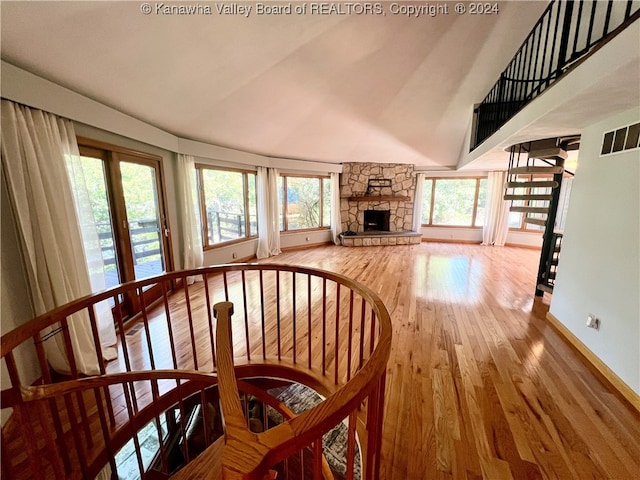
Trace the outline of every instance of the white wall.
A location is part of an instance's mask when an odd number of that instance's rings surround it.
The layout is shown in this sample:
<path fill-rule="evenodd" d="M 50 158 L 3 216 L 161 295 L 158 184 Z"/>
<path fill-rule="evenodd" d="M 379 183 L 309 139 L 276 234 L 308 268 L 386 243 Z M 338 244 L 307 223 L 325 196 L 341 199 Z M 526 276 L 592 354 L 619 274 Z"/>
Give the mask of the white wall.
<path fill-rule="evenodd" d="M 575 176 L 556 281 L 550 311 L 556 317 L 635 392 L 640 394 L 640 154 L 638 149 L 600 157 L 603 133 L 640 121 L 640 108 L 635 108 L 583 129 L 580 151 L 580 165 Z M 586 322 L 589 312 L 601 318 L 600 330 L 586 328 Z"/>

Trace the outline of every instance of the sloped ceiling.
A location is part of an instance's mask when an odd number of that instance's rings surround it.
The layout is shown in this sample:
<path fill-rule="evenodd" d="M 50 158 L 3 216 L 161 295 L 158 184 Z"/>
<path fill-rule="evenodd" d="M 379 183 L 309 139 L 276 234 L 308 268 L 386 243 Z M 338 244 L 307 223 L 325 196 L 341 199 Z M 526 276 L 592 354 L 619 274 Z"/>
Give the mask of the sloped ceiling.
<path fill-rule="evenodd" d="M 226 3 L 253 7 L 249 16 L 219 14 L 216 7 L 223 2 L 186 3 L 211 7 L 212 15 L 165 15 L 154 11 L 160 2 L 150 2 L 152 14 L 141 14 L 141 2 L 0 2 L 2 59 L 180 137 L 275 157 L 339 163 L 348 161 L 409 163 L 422 166 L 454 168 L 462 151 L 474 104 L 481 101 L 546 6 L 547 2 L 500 2 L 498 15 L 456 15 L 453 3 L 440 2 L 448 7 L 448 14 L 414 17 L 391 13 L 391 2 L 383 2 L 383 15 L 295 15 L 257 15 L 255 2 Z"/>

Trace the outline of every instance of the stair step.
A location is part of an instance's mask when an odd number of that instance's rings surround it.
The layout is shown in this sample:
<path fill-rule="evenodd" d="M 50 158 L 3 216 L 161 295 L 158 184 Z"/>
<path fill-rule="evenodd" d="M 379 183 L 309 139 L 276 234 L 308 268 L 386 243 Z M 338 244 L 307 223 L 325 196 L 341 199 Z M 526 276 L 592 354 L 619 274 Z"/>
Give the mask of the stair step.
<path fill-rule="evenodd" d="M 550 201 L 554 197 L 550 194 L 505 194 L 503 198 L 506 200 L 524 200 L 545 201 Z"/>
<path fill-rule="evenodd" d="M 553 147 L 549 148 L 541 148 L 535 149 L 530 151 L 528 155 L 530 159 L 547 159 L 554 160 L 558 158 L 564 160 L 567 158 L 567 152 L 563 148 L 559 147 Z"/>
<path fill-rule="evenodd" d="M 558 266 L 559 262 L 559 259 L 557 258 L 552 258 L 551 262 L 549 263 L 554 266 Z"/>
<path fill-rule="evenodd" d="M 546 226 L 547 220 L 545 219 L 526 217 L 525 216 L 524 222 L 526 223 L 538 225 L 542 226 Z"/>
<path fill-rule="evenodd" d="M 551 280 L 556 278 L 556 272 L 550 271 L 552 272 L 547 272 L 543 273 L 543 278 L 546 280 Z"/>
<path fill-rule="evenodd" d="M 546 173 L 551 174 L 560 174 L 564 172 L 564 168 L 560 166 L 525 166 L 523 167 L 515 167 L 509 170 L 509 174 L 533 174 L 538 173 L 542 174 Z"/>
<path fill-rule="evenodd" d="M 553 287 L 543 284 L 538 284 L 537 287 L 537 289 L 548 293 L 552 293 L 553 291 Z"/>
<path fill-rule="evenodd" d="M 543 207 L 521 206 L 511 206 L 510 209 L 511 213 L 512 212 L 537 213 L 546 214 L 548 213 L 549 209 L 548 207 Z"/>
<path fill-rule="evenodd" d="M 525 182 L 508 182 L 506 185 L 507 188 L 548 188 L 546 187 L 556 188 L 560 185 L 555 181 L 527 181 Z"/>

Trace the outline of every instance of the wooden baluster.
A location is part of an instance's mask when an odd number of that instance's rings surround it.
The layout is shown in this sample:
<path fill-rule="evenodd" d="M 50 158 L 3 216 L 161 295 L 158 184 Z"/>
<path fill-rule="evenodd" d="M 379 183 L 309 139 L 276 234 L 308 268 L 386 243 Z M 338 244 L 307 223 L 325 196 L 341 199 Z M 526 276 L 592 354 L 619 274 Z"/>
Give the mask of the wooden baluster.
<path fill-rule="evenodd" d="M 340 315 L 340 285 L 339 282 L 336 286 L 336 302 L 335 333 L 334 360 L 335 364 L 334 382 L 337 386 L 338 382 L 339 356 L 339 337 Z"/>
<path fill-rule="evenodd" d="M 355 457 L 356 445 L 356 438 L 357 410 L 355 410 L 349 415 L 348 426 L 347 442 L 346 463 L 346 480 L 353 480 L 354 476 Z"/>
<path fill-rule="evenodd" d="M 277 356 L 278 360 L 281 360 L 281 317 L 280 294 L 280 274 L 279 270 L 276 270 L 276 311 L 277 333 Z"/>
<path fill-rule="evenodd" d="M 116 321 L 118 328 L 118 333 L 120 337 L 120 344 L 121 344 L 125 362 L 125 367 L 127 372 L 132 371 L 124 325 L 121 310 L 118 301 L 118 296 L 117 293 L 114 297 L 115 306 L 114 310 L 116 315 Z M 123 386 L 124 393 L 127 398 L 130 393 L 136 390 L 132 382 L 131 382 Z M 134 410 L 137 411 L 138 409 L 137 399 L 135 395 L 131 395 Z"/>
<path fill-rule="evenodd" d="M 197 351 L 195 337 L 195 333 L 192 314 L 190 302 L 189 289 L 186 277 L 182 277 L 184 291 L 185 303 L 186 308 L 190 334 L 191 346 L 193 358 L 194 369 L 198 371 L 198 364 Z"/>
<path fill-rule="evenodd" d="M 63 328 L 62 329 L 65 347 L 71 370 L 71 374 L 74 379 L 78 379 L 79 377 L 75 356 L 69 331 L 68 319 L 65 316 L 60 322 Z M 80 427 L 84 434 L 87 447 L 93 447 L 93 439 L 90 430 L 86 408 L 83 397 L 81 392 L 76 392 L 76 399 L 80 413 Z M 81 461 L 81 466 L 85 462 L 83 458 Z M 73 419 L 77 418 L 74 414 Z"/>
<path fill-rule="evenodd" d="M 146 303 L 144 299 L 144 291 L 142 287 L 139 287 L 137 290 L 143 323 L 147 345 L 149 359 L 152 371 L 156 369 L 155 358 L 153 351 L 153 344 L 151 338 L 149 325 L 147 312 Z"/>
<path fill-rule="evenodd" d="M 209 287 L 208 277 L 206 273 L 203 273 L 203 277 L 205 293 L 205 301 L 207 313 L 209 334 L 211 347 L 212 363 L 213 364 L 212 371 L 215 371 L 216 367 L 216 352 L 214 334 L 213 318 Z"/>
<path fill-rule="evenodd" d="M 307 273 L 307 337 L 308 343 L 307 347 L 308 351 L 308 368 L 311 369 L 312 365 L 312 304 L 311 281 L 311 275 Z"/>
<path fill-rule="evenodd" d="M 348 344 L 347 369 L 347 380 L 348 382 L 351 378 L 352 348 L 353 326 L 354 297 L 354 292 L 351 288 L 350 293 L 349 313 L 348 328 Z"/>
<path fill-rule="evenodd" d="M 292 271 L 292 345 L 293 363 L 296 364 L 296 346 L 297 342 L 296 329 L 296 273 Z"/>
<path fill-rule="evenodd" d="M 365 299 L 361 296 L 361 311 L 360 320 L 361 318 L 360 327 L 360 332 L 359 353 L 359 357 L 358 370 L 362 368 L 364 359 L 364 347 L 365 329 L 366 307 L 366 303 Z"/>
<path fill-rule="evenodd" d="M 175 346 L 175 340 L 173 331 L 171 314 L 168 301 L 168 297 L 167 290 L 165 282 L 160 282 L 162 290 L 163 305 L 164 307 L 169 339 L 172 358 L 173 369 L 178 369 L 177 358 Z"/>
<path fill-rule="evenodd" d="M 105 399 L 110 409 L 112 408 L 109 388 L 105 386 L 103 389 L 97 388 L 93 389 L 97 407 L 105 448 L 109 463 L 112 472 L 117 472 L 117 469 L 115 459 L 115 452 L 113 452 L 111 444 L 111 439 L 109 435 L 110 428 L 105 414 L 101 392 L 104 392 Z M 64 478 L 62 477 L 55 476 L 58 478 Z"/>
<path fill-rule="evenodd" d="M 322 436 L 316 440 L 313 444 L 313 450 L 314 462 L 313 473 L 314 473 L 313 480 L 322 480 L 322 461 L 323 457 Z"/>
<path fill-rule="evenodd" d="M 227 270 L 223 271 L 223 281 L 224 287 L 225 301 L 229 301 L 228 281 L 227 274 Z"/>
<path fill-rule="evenodd" d="M 322 289 L 323 293 L 322 300 L 322 375 L 324 376 L 326 373 L 326 320 L 327 306 L 326 302 L 327 296 L 327 279 L 323 277 L 323 285 Z"/>
<path fill-rule="evenodd" d="M 163 440 L 163 436 L 162 427 L 159 414 L 158 410 L 155 407 L 157 400 L 158 402 L 159 396 L 158 379 L 151 379 L 151 385 L 153 402 L 154 416 L 155 424 L 160 446 L 160 455 L 162 467 L 163 472 L 170 474 L 167 460 L 165 443 Z"/>
<path fill-rule="evenodd" d="M 49 409 L 53 419 L 56 436 L 56 441 L 58 445 L 58 450 L 62 458 L 66 474 L 71 474 L 71 462 L 69 456 L 68 450 L 65 445 L 63 429 L 58 406 L 54 398 L 48 399 Z M 41 335 L 39 333 L 34 336 L 34 342 L 41 372 L 43 381 L 46 385 L 52 383 L 51 373 L 46 358 Z M 6 362 L 13 358 L 10 352 L 6 358 Z M 11 369 L 9 373 L 11 376 Z"/>
<path fill-rule="evenodd" d="M 188 445 L 188 441 L 186 433 L 186 424 L 185 411 L 183 399 L 182 388 L 182 382 L 180 381 L 178 385 L 178 395 L 179 399 L 178 403 L 180 412 L 180 424 L 183 443 L 183 448 L 185 459 L 187 463 L 190 461 L 190 454 Z"/>
<path fill-rule="evenodd" d="M 125 400 L 129 422 L 130 423 L 134 420 L 135 414 L 132 405 L 132 399 L 135 398 L 135 382 L 130 382 L 127 386 L 128 388 L 124 389 L 125 385 L 123 382 L 123 388 L 125 395 Z M 144 468 L 143 461 L 141 455 L 141 450 L 138 437 L 137 432 L 134 432 L 132 438 L 134 442 L 134 447 L 136 455 L 139 470 L 141 478 L 144 478 Z M 130 390 L 134 391 L 129 397 Z M 111 473 L 117 475 L 116 471 Z"/>
<path fill-rule="evenodd" d="M 242 270 L 241 273 L 242 288 L 243 298 L 243 310 L 245 330 L 245 345 L 246 351 L 247 361 L 251 361 L 250 344 L 250 337 L 248 321 L 247 293 L 246 286 L 245 270 Z"/>
<path fill-rule="evenodd" d="M 370 341 L 370 354 L 372 354 L 374 350 L 376 331 L 376 321 L 375 310 L 372 309 L 371 314 L 371 320 Z"/>
<path fill-rule="evenodd" d="M 261 317 L 262 347 L 262 354 L 263 360 L 266 359 L 266 353 L 265 316 L 264 293 L 264 289 L 263 272 L 261 269 L 259 272 L 260 296 Z"/>
<path fill-rule="evenodd" d="M 95 315 L 94 305 L 90 305 L 88 309 L 91 328 L 98 361 L 99 370 L 101 375 L 106 375 L 105 362 L 102 353 L 102 348 Z M 105 397 L 110 420 L 113 426 L 115 423 L 115 418 L 113 412 L 113 408 L 110 394 L 109 393 L 108 387 L 104 387 L 105 391 Z"/>

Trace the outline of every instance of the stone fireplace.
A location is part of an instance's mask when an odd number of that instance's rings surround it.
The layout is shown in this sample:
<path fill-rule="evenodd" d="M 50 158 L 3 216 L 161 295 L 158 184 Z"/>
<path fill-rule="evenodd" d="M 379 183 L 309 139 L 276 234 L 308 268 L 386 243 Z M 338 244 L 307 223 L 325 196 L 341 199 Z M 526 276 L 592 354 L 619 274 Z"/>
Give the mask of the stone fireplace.
<path fill-rule="evenodd" d="M 353 163 L 344 163 L 341 178 L 341 212 L 342 230 L 360 233 L 365 232 L 365 211 L 388 211 L 388 232 L 407 232 L 412 230 L 413 216 L 413 209 L 416 181 L 413 165 L 399 164 Z"/>
<path fill-rule="evenodd" d="M 342 170 L 340 186 L 342 231 L 350 232 L 341 239 L 344 246 L 395 245 L 404 245 L 420 243 L 422 234 L 412 231 L 413 221 L 413 212 L 416 184 L 416 178 L 413 165 L 399 164 L 345 163 Z"/>

